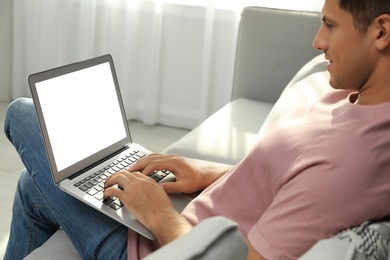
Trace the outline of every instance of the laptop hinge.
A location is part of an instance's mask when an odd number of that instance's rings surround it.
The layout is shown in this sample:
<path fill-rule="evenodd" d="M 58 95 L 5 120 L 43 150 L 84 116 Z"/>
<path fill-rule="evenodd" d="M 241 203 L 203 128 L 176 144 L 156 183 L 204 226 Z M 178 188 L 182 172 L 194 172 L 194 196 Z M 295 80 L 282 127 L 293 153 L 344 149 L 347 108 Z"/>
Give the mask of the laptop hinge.
<path fill-rule="evenodd" d="M 105 161 L 106 161 L 111 158 L 116 156 L 117 155 L 121 153 L 129 148 L 130 147 L 126 146 L 110 155 L 106 157 L 84 169 L 74 174 L 67 179 L 69 179 L 71 180 L 77 177 L 93 168 Z"/>

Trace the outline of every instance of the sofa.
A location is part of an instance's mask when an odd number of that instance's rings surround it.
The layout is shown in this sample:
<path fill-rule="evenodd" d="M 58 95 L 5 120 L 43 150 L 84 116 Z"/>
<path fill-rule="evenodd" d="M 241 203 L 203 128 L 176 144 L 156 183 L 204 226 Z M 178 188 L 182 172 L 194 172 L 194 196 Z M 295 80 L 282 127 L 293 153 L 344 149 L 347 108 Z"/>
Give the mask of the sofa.
<path fill-rule="evenodd" d="M 232 97 L 231 101 L 182 138 L 169 146 L 162 152 L 172 154 L 176 154 L 186 157 L 228 164 L 235 164 L 242 159 L 254 143 L 267 129 L 272 123 L 296 107 L 316 99 L 328 88 L 329 75 L 326 71 L 326 62 L 321 54 L 312 48 L 312 42 L 320 25 L 320 13 L 284 10 L 255 7 L 248 7 L 243 10 L 240 25 L 237 47 Z M 247 252 L 245 240 L 237 230 L 235 223 L 222 217 L 215 217 L 202 222 L 186 235 L 156 251 L 148 259 L 245 259 Z M 81 259 L 61 228 L 43 245 L 30 254 L 26 259 Z M 309 251 L 305 259 L 320 259 L 315 248 L 314 251 Z M 326 247 L 328 252 L 335 251 Z M 342 255 L 344 247 L 340 251 Z M 323 249 L 321 245 L 319 250 Z"/>

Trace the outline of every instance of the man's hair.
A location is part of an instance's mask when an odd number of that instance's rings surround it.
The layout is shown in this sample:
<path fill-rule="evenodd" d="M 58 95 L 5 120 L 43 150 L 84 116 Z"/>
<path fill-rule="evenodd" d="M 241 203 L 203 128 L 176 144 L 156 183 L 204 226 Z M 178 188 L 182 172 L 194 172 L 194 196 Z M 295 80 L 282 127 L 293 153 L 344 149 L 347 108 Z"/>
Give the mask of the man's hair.
<path fill-rule="evenodd" d="M 364 33 L 366 32 L 369 26 L 374 20 L 377 17 L 383 14 L 390 14 L 390 0 L 339 0 L 339 4 L 341 9 L 347 11 L 352 15 L 355 27 L 359 32 Z"/>

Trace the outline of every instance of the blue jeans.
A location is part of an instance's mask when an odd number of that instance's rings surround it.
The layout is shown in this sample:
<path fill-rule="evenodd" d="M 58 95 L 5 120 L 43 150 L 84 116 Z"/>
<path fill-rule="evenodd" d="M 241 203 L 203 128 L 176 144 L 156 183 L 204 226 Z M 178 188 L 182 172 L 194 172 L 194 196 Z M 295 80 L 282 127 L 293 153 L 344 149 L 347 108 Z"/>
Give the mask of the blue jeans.
<path fill-rule="evenodd" d="M 127 259 L 127 228 L 99 212 L 73 198 L 62 191 L 55 185 L 52 178 L 35 112 L 34 106 L 31 100 L 26 98 L 22 98 L 13 102 L 8 109 L 5 122 L 5 133 L 16 149 L 26 168 L 22 173 L 18 182 L 13 207 L 13 214 L 8 245 L 4 259 L 21 259 L 40 246 L 57 230 L 62 227 L 76 248 L 83 259 Z"/>

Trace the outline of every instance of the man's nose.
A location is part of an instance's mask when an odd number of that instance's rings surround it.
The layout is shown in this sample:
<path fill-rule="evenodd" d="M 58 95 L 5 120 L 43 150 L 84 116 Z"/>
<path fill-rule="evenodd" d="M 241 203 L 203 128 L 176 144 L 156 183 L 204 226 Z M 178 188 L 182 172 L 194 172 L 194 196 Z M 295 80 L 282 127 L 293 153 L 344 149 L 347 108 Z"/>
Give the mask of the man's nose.
<path fill-rule="evenodd" d="M 316 36 L 313 41 L 313 48 L 316 50 L 324 51 L 327 50 L 328 46 L 328 44 L 321 26 L 321 27 L 318 32 Z"/>

